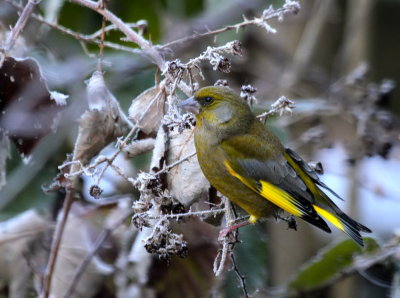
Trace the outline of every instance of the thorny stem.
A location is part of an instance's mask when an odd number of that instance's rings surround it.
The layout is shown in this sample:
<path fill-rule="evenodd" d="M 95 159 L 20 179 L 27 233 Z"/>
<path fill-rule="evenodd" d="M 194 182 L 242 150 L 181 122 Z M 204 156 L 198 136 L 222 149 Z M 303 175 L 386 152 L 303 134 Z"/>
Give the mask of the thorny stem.
<path fill-rule="evenodd" d="M 40 3 L 40 0 L 28 0 L 28 1 L 22 12 L 15 25 L 12 29 L 10 34 L 8 37 L 2 50 L 3 50 L 5 54 L 10 51 L 13 47 L 20 33 L 21 33 L 25 26 L 34 8 L 34 6 Z M 2 65 L 4 60 L 4 56 L 3 55 L 0 61 L 0 68 Z"/>
<path fill-rule="evenodd" d="M 233 252 L 231 252 L 230 255 L 232 262 L 232 267 L 238 278 L 240 282 L 241 287 L 243 292 L 244 297 L 247 298 L 249 297 L 247 290 L 246 279 L 244 275 L 240 272 L 235 259 Z"/>
<path fill-rule="evenodd" d="M 168 214 L 160 216 L 149 216 L 148 219 L 158 219 L 162 217 L 176 219 L 174 218 L 178 219 L 184 217 L 195 216 L 214 215 L 218 214 L 219 213 L 223 213 L 227 210 L 223 209 L 214 209 L 216 210 L 211 210 L 195 211 L 191 211 L 184 213 Z M 138 215 L 140 214 L 142 213 L 138 213 Z"/>
<path fill-rule="evenodd" d="M 64 201 L 62 210 L 63 210 L 62 214 L 62 218 L 58 222 L 56 226 L 56 230 L 55 230 L 50 252 L 49 260 L 47 266 L 44 277 L 43 286 L 43 297 L 48 298 L 50 293 L 51 285 L 52 278 L 60 246 L 62 238 L 69 212 L 71 207 L 74 200 L 74 190 L 70 185 L 66 191 L 66 196 Z"/>
<path fill-rule="evenodd" d="M 82 275 L 92 259 L 96 254 L 101 247 L 105 240 L 106 241 L 113 231 L 123 224 L 132 214 L 134 212 L 130 211 L 125 213 L 122 217 L 111 226 L 106 228 L 100 233 L 95 242 L 91 251 L 87 254 L 82 262 L 78 268 L 66 293 L 63 298 L 67 298 L 72 296 L 77 285 Z"/>

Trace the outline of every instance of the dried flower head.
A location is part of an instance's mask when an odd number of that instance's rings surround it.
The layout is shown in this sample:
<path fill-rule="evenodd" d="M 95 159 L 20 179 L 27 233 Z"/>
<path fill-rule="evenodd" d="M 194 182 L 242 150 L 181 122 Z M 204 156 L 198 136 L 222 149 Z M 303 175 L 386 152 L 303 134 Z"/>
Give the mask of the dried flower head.
<path fill-rule="evenodd" d="M 230 48 L 230 52 L 234 55 L 241 56 L 243 55 L 242 43 L 240 41 L 236 40 L 233 41 L 227 44 L 227 47 Z"/>
<path fill-rule="evenodd" d="M 241 88 L 240 97 L 242 97 L 249 105 L 250 106 L 257 103 L 257 100 L 254 94 L 257 90 L 257 88 L 256 88 L 251 85 L 243 85 Z"/>
<path fill-rule="evenodd" d="M 231 70 L 231 64 L 228 58 L 224 57 L 221 57 L 218 61 L 216 65 L 216 68 L 220 71 L 225 73 L 229 73 Z M 215 70 L 215 65 L 214 68 Z"/>
<path fill-rule="evenodd" d="M 292 112 L 292 110 L 295 106 L 295 102 L 289 99 L 284 96 L 281 96 L 278 100 L 271 105 L 271 108 L 275 111 L 280 113 L 280 115 L 281 115 L 286 112 L 291 114 Z"/>
<path fill-rule="evenodd" d="M 229 84 L 227 80 L 219 79 L 214 83 L 214 86 L 229 86 Z"/>
<path fill-rule="evenodd" d="M 89 192 L 90 196 L 91 196 L 96 199 L 99 199 L 103 191 L 97 184 L 91 186 Z"/>
<path fill-rule="evenodd" d="M 169 221 L 167 219 L 163 218 L 156 224 L 151 235 L 144 240 L 145 244 L 144 246 L 148 252 L 154 254 L 158 255 L 160 259 L 165 259 L 163 260 L 169 261 L 172 255 L 176 255 L 183 258 L 186 257 L 188 249 L 187 244 L 182 235 L 179 235 L 172 232 L 169 225 Z"/>
<path fill-rule="evenodd" d="M 176 79 L 181 77 L 186 67 L 183 65 L 179 59 L 177 59 L 175 60 L 166 62 L 166 67 L 162 74 L 164 74 L 167 72 L 172 78 Z"/>

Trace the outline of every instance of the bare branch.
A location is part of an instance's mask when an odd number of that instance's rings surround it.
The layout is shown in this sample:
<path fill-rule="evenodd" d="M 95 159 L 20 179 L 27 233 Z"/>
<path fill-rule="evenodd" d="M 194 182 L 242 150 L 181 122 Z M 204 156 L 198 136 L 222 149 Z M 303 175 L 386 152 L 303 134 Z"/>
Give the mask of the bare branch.
<path fill-rule="evenodd" d="M 125 34 L 128 40 L 140 46 L 140 47 L 144 52 L 146 56 L 162 70 L 164 70 L 165 66 L 165 62 L 160 54 L 151 44 L 151 43 L 144 38 L 139 34 L 133 30 L 125 23 L 113 13 L 106 9 L 99 7 L 98 3 L 88 0 L 69 0 L 72 2 L 88 8 L 97 12 L 103 16 L 109 21 L 116 26 L 119 30 Z"/>
<path fill-rule="evenodd" d="M 79 33 L 72 30 L 56 23 L 50 22 L 41 16 L 34 13 L 32 13 L 30 17 L 62 33 L 70 36 L 80 41 L 89 43 L 100 44 L 100 39 L 98 39 L 101 34 L 101 29 L 93 33 L 88 35 Z M 139 49 L 129 47 L 112 42 L 104 41 L 104 46 L 110 48 L 123 51 L 128 52 L 135 54 L 139 54 L 143 55 L 143 51 Z M 23 6 L 11 0 L 3 0 L 8 3 L 17 9 L 22 10 Z M 140 25 L 139 21 L 135 23 L 127 23 L 129 27 L 137 29 Z M 106 26 L 106 31 L 117 30 L 118 28 L 113 24 Z"/>

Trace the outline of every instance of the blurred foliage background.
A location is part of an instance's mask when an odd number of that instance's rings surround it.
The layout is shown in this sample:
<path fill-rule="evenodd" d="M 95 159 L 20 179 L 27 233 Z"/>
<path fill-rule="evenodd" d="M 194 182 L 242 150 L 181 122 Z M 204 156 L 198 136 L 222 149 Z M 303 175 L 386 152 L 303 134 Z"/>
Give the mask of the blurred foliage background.
<path fill-rule="evenodd" d="M 274 20 L 269 23 L 279 31 L 274 35 L 254 26 L 209 37 L 199 38 L 160 49 L 166 60 L 179 59 L 184 62 L 197 56 L 209 46 L 218 46 L 235 39 L 242 41 L 244 56 L 231 58 L 232 70 L 229 74 L 213 71 L 208 62 L 201 65 L 206 80 L 196 77 L 201 86 L 213 84 L 218 79 L 226 79 L 232 88 L 239 90 L 241 85 L 250 84 L 257 88 L 258 104 L 254 110 L 263 111 L 282 94 L 297 102 L 292 116 L 274 117 L 267 122 L 287 145 L 297 150 L 305 159 L 322 161 L 325 171 L 321 179 L 347 200 L 340 206 L 376 233 L 372 236 L 382 245 L 398 237 L 400 222 L 400 150 L 399 146 L 400 82 L 399 58 L 400 48 L 400 0 L 308 0 L 300 1 L 301 9 L 298 15 L 285 17 L 283 21 Z M 43 139 L 28 158 L 21 159 L 16 149 L 11 145 L 11 155 L 6 164 L 7 183 L 0 191 L 0 219 L 5 222 L 33 208 L 47 218 L 55 219 L 65 193 L 43 194 L 42 186 L 49 185 L 68 153 L 72 152 L 77 132 L 77 120 L 87 107 L 85 82 L 96 68 L 98 46 L 91 44 L 84 46 L 77 40 L 31 18 L 19 40 L 17 57 L 33 56 L 39 63 L 50 89 L 60 91 L 70 96 L 57 132 Z M 248 292 L 254 297 L 281 296 L 304 264 L 313 258 L 321 248 L 332 242 L 337 243 L 344 238 L 340 233 L 326 235 L 299 221 L 298 231 L 288 230 L 285 223 L 271 221 L 241 229 L 235 251 L 238 267 L 246 277 Z M 131 274 L 138 289 L 127 296 L 118 290 L 117 276 L 103 272 L 103 283 L 91 292 L 92 297 L 236 297 L 243 296 L 236 274 L 229 269 L 221 279 L 212 276 L 212 263 L 218 248 L 216 241 L 217 229 L 199 221 L 201 241 L 190 243 L 191 226 L 185 223 L 177 227 L 189 240 L 189 255 L 187 259 L 172 258 L 170 266 L 154 258 L 146 282 Z M 142 0 L 121 1 L 109 0 L 108 8 L 127 23 L 146 20 L 148 25 L 144 36 L 155 45 L 162 45 L 186 36 L 240 22 L 243 15 L 249 18 L 260 15 L 270 5 L 281 7 L 284 1 L 240 0 Z M 398 297 L 398 261 L 390 259 L 365 271 L 348 275 L 337 269 L 328 280 L 311 289 L 299 289 L 300 297 Z M 106 84 L 126 113 L 134 97 L 154 85 L 157 69 L 146 57 L 106 47 L 104 59 Z M 62 0 L 43 0 L 35 11 L 51 21 L 83 34 L 90 34 L 100 29 L 102 18 L 95 12 Z M 138 195 L 130 185 L 121 179 L 107 177 L 103 195 L 110 198 L 127 197 L 134 199 Z M 7 29 L 16 23 L 18 10 L 8 1 L 0 0 L 0 40 L 5 38 Z M 100 216 L 103 222 L 107 216 L 95 209 L 95 214 L 88 211 L 94 203 L 87 194 L 90 181 L 82 180 L 82 196 L 86 210 L 75 214 L 84 218 Z M 151 152 L 123 162 L 134 173 L 140 170 L 148 171 Z M 133 228 L 128 226 L 114 246 L 128 253 L 133 242 Z M 131 43 L 120 41 L 123 36 L 119 31 L 110 31 L 105 40 L 136 47 Z M 11 293 L 9 278 L 5 273 L 2 291 L 5 297 Z M 359 253 L 358 248 L 346 247 L 347 254 Z M 332 278 L 339 271 L 340 278 Z M 40 240 L 48 245 L 48 239 Z"/>

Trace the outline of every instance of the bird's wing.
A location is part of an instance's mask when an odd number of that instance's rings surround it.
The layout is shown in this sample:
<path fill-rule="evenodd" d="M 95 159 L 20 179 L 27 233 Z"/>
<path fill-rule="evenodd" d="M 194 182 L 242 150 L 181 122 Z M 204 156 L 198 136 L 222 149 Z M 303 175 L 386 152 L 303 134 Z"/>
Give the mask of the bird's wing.
<path fill-rule="evenodd" d="M 230 174 L 238 179 L 245 185 L 253 190 L 269 201 L 288 212 L 305 220 L 325 231 L 331 232 L 328 226 L 315 209 L 315 193 L 319 190 L 312 179 L 319 179 L 310 167 L 310 175 L 299 166 L 296 167 L 292 157 L 287 157 L 286 151 L 281 147 L 276 150 L 271 150 L 271 143 L 265 143 L 271 141 L 259 137 L 247 134 L 233 137 L 222 142 L 221 145 L 225 157 L 224 164 Z M 280 152 L 278 155 L 274 151 Z"/>
<path fill-rule="evenodd" d="M 303 172 L 310 179 L 319 186 L 320 186 L 327 190 L 336 197 L 341 200 L 343 200 L 340 196 L 320 180 L 317 174 L 300 156 L 294 151 L 289 148 L 285 148 L 285 153 L 287 156 L 289 162 L 293 168 L 299 167 L 302 173 Z"/>

